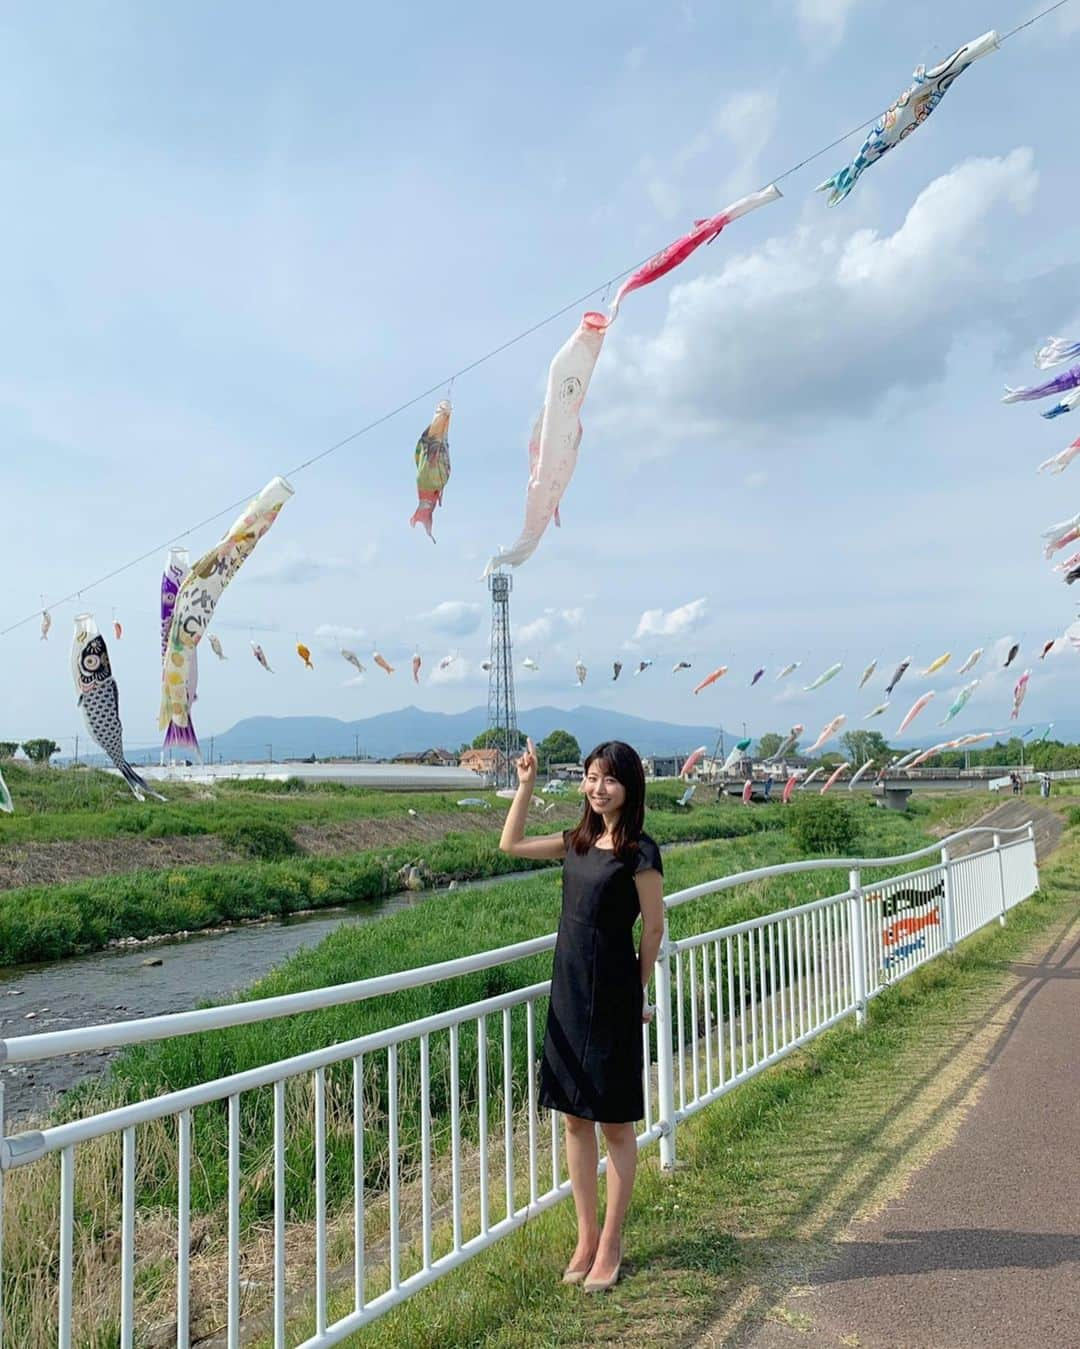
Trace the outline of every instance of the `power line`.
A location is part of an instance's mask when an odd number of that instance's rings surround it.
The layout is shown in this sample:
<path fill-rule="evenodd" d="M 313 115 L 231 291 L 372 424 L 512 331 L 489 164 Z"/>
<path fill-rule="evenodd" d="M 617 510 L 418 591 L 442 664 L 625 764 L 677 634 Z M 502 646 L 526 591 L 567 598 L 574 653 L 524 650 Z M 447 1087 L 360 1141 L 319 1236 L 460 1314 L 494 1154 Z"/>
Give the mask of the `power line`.
<path fill-rule="evenodd" d="M 603 294 L 655 256 L 654 252 L 589 290 L 395 407 L 287 471 L 285 476 L 293 477 L 371 432 L 415 405 L 444 389 L 594 297 Z M 51 611 L 75 600 L 81 600 L 82 595 L 133 568 L 169 547 L 179 543 L 201 529 L 242 508 L 255 496 L 257 489 L 177 534 L 157 544 L 110 571 L 44 606 Z M 884 113 L 878 113 L 846 131 L 827 144 L 769 180 L 762 187 L 781 182 L 876 122 Z M 1018 25 L 1001 37 L 999 45 L 1073 1 L 1057 0 L 1057 2 Z M 36 610 L 0 630 L 0 639 L 40 618 L 41 609 Z"/>

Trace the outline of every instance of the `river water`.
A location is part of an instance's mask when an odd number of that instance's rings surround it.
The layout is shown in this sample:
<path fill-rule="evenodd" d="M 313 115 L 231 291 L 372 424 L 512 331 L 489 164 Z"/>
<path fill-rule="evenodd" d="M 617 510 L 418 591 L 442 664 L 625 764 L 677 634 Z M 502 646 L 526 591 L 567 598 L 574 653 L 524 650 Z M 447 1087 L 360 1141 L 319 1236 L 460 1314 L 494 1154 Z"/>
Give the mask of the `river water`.
<path fill-rule="evenodd" d="M 313 946 L 339 927 L 371 922 L 447 893 L 443 888 L 412 894 L 405 893 L 350 908 L 338 908 L 132 947 L 115 948 L 47 964 L 0 968 L 0 1038 L 99 1024 L 188 1010 L 205 1001 L 222 1001 L 242 991 L 300 949 Z M 84 1079 L 99 1075 L 115 1051 L 99 1051 L 0 1068 L 0 1078 L 5 1088 L 5 1113 L 9 1127 L 30 1115 L 41 1115 L 58 1095 Z M 537 875 L 537 869 L 458 884 L 458 889 L 478 888 Z"/>

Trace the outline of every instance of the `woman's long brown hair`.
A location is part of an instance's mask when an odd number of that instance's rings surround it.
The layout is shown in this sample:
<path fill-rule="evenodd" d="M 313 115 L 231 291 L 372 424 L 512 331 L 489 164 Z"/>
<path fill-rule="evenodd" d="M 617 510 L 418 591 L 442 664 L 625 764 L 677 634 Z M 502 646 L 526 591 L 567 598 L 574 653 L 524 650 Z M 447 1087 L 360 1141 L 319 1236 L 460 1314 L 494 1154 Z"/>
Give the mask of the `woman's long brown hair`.
<path fill-rule="evenodd" d="M 634 851 L 643 831 L 645 804 L 645 778 L 641 759 L 633 748 L 624 742 L 613 741 L 599 744 L 585 759 L 584 772 L 586 778 L 593 764 L 612 775 L 625 788 L 626 798 L 613 833 L 613 849 L 617 856 Z M 581 854 L 585 853 L 604 832 L 604 820 L 586 800 L 582 818 L 569 837 L 569 847 Z"/>

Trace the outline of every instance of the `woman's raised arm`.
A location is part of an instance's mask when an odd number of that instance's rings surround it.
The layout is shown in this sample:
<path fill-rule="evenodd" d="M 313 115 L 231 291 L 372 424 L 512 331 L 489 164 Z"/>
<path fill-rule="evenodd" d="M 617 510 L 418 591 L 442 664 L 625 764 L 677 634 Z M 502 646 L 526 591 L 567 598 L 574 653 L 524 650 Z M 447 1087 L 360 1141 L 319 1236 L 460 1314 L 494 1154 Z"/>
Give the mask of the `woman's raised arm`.
<path fill-rule="evenodd" d="M 566 855 L 562 833 L 526 838 L 524 832 L 530 803 L 536 781 L 537 765 L 535 749 L 531 740 L 527 738 L 526 749 L 516 762 L 519 785 L 505 820 L 499 844 L 501 851 L 515 857 L 542 859 L 562 858 Z"/>

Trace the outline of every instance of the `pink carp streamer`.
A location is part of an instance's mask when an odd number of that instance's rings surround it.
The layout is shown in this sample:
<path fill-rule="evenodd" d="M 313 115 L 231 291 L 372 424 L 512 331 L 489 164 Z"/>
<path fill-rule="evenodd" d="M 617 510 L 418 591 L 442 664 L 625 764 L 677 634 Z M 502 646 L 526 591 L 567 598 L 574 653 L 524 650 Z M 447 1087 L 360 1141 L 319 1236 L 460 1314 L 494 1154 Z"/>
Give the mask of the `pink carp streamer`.
<path fill-rule="evenodd" d="M 774 184 L 741 199 L 712 217 L 696 221 L 692 230 L 656 254 L 622 283 L 610 310 L 609 322 L 614 320 L 626 295 L 657 280 L 682 263 L 703 244 L 712 242 L 728 224 L 760 207 L 779 199 L 782 195 Z"/>
<path fill-rule="evenodd" d="M 795 772 L 789 777 L 784 787 L 781 798 L 783 804 L 789 804 L 791 797 L 799 778 L 799 773 Z"/>
<path fill-rule="evenodd" d="M 849 762 L 845 761 L 836 768 L 826 781 L 820 790 L 820 795 L 825 795 L 850 766 Z"/>
<path fill-rule="evenodd" d="M 414 652 L 411 663 L 412 675 L 414 683 L 420 683 L 420 672 L 422 664 L 422 659 L 419 652 Z"/>
<path fill-rule="evenodd" d="M 914 702 L 898 728 L 896 734 L 900 735 L 932 700 L 935 696 L 934 690 L 922 695 Z"/>
<path fill-rule="evenodd" d="M 744 783 L 741 797 L 743 804 L 749 804 L 752 798 L 753 784 L 752 779 L 747 779 Z"/>
<path fill-rule="evenodd" d="M 725 665 L 721 665 L 708 674 L 694 687 L 693 692 L 695 695 L 711 685 L 724 676 L 727 672 L 728 667 Z"/>
<path fill-rule="evenodd" d="M 692 771 L 698 766 L 707 751 L 707 746 L 703 745 L 692 751 L 683 764 L 678 776 L 682 778 L 687 778 Z"/>
<path fill-rule="evenodd" d="M 1056 474 L 1063 472 L 1070 462 L 1080 454 L 1080 438 L 1078 438 L 1057 454 L 1046 459 L 1039 465 L 1038 472 L 1049 471 Z"/>
<path fill-rule="evenodd" d="M 846 722 L 846 714 L 840 714 L 825 725 L 822 729 L 817 740 L 805 750 L 806 755 L 813 753 L 836 734 Z"/>
<path fill-rule="evenodd" d="M 1013 701 L 1010 719 L 1015 721 L 1018 717 L 1027 692 L 1030 679 L 1031 671 L 1027 670 L 1020 677 L 1015 686 L 1013 694 Z"/>

